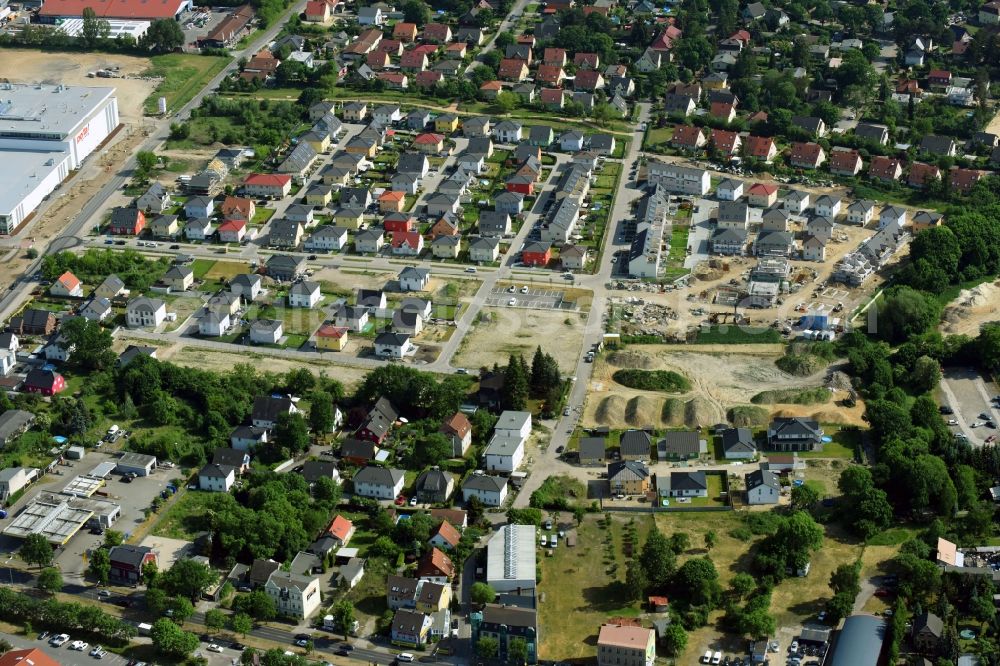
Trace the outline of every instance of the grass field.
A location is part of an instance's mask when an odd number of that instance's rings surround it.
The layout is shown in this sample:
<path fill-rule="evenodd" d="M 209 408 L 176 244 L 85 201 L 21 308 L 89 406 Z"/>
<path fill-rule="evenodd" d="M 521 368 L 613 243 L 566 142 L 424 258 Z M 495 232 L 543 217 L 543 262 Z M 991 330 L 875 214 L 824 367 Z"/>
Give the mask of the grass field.
<path fill-rule="evenodd" d="M 824 432 L 834 440 L 824 444 L 822 451 L 814 451 L 800 452 L 799 456 L 803 458 L 840 458 L 848 460 L 854 459 L 857 450 L 861 443 L 862 432 L 855 430 L 841 430 L 835 425 L 824 425 Z"/>
<path fill-rule="evenodd" d="M 212 493 L 181 490 L 183 494 L 175 501 L 169 507 L 160 517 L 152 531 L 152 535 L 178 539 L 193 539 L 196 531 L 192 527 L 190 520 L 205 513 L 208 502 L 212 498 Z"/>
<path fill-rule="evenodd" d="M 240 274 L 250 272 L 250 268 L 248 264 L 243 262 L 221 261 L 216 261 L 209 259 L 197 259 L 192 262 L 192 270 L 196 279 L 213 280 L 228 280 Z"/>
<path fill-rule="evenodd" d="M 189 101 L 215 76 L 231 62 L 230 58 L 218 56 L 206 56 L 190 54 L 171 53 L 152 57 L 150 69 L 146 71 L 146 76 L 159 77 L 163 79 L 154 92 L 144 103 L 146 115 L 157 114 L 157 101 L 160 96 L 166 97 L 168 111 L 176 111 Z"/>
<path fill-rule="evenodd" d="M 758 344 L 781 343 L 781 336 L 776 330 L 768 328 L 756 328 L 732 325 L 722 325 L 700 330 L 695 340 L 695 344 Z"/>

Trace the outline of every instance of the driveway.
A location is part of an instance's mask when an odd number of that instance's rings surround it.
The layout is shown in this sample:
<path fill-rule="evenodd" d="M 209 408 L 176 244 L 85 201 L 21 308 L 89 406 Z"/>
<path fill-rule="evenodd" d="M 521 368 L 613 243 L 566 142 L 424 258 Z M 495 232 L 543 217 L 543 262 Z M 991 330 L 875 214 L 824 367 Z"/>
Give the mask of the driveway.
<path fill-rule="evenodd" d="M 969 368 L 949 369 L 945 372 L 940 385 L 945 398 L 945 404 L 955 411 L 953 415 L 942 417 L 957 421 L 957 425 L 952 425 L 952 430 L 963 435 L 971 445 L 978 446 L 985 444 L 985 439 L 997 434 L 998 430 L 980 426 L 973 428 L 972 424 L 983 424 L 982 414 L 989 414 L 994 424 L 1000 424 L 1000 410 L 991 405 L 990 399 L 1000 393 L 996 386 L 986 384 L 979 372 Z"/>

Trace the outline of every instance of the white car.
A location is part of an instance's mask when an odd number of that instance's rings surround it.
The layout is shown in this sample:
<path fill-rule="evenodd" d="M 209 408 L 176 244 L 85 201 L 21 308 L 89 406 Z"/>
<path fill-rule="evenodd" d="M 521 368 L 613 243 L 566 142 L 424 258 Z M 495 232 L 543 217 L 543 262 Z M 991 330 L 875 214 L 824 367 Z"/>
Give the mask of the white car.
<path fill-rule="evenodd" d="M 102 647 L 100 645 L 96 645 L 90 652 L 89 655 L 93 657 L 96 657 L 102 653 L 103 651 Z"/>
<path fill-rule="evenodd" d="M 958 421 L 955 419 L 949 419 L 947 423 L 952 426 L 958 425 Z"/>
<path fill-rule="evenodd" d="M 223 652 L 223 648 L 219 645 L 214 643 L 207 645 L 207 650 L 213 652 L 221 653 Z"/>
<path fill-rule="evenodd" d="M 398 662 L 414 662 L 414 656 L 410 653 L 400 653 L 397 657 Z"/>
<path fill-rule="evenodd" d="M 529 292 L 529 287 L 525 285 L 524 287 L 523 285 L 519 293 L 526 294 Z"/>
<path fill-rule="evenodd" d="M 70 636 L 66 634 L 59 634 L 50 639 L 50 644 L 55 647 L 59 647 L 66 643 L 66 642 L 70 640 Z"/>
<path fill-rule="evenodd" d="M 98 597 L 105 598 L 112 596 L 112 594 L 110 590 L 103 589 L 98 592 Z"/>
<path fill-rule="evenodd" d="M 86 642 L 77 640 L 70 645 L 70 649 L 80 651 L 85 651 L 90 645 Z"/>
<path fill-rule="evenodd" d="M 508 306 L 515 306 L 517 303 L 517 299 L 515 298 L 510 298 L 508 301 Z"/>
<path fill-rule="evenodd" d="M 701 663 L 707 664 L 710 663 L 712 656 L 712 652 L 713 651 L 709 650 L 700 658 Z"/>
<path fill-rule="evenodd" d="M 716 651 L 712 657 L 711 664 L 716 665 L 721 664 L 722 658 L 721 651 Z"/>
<path fill-rule="evenodd" d="M 513 285 L 511 285 L 507 290 L 508 293 L 515 293 L 516 291 L 516 287 Z"/>
<path fill-rule="evenodd" d="M 793 641 L 790 646 L 789 649 L 790 652 L 797 652 L 798 650 L 799 645 L 797 641 Z"/>

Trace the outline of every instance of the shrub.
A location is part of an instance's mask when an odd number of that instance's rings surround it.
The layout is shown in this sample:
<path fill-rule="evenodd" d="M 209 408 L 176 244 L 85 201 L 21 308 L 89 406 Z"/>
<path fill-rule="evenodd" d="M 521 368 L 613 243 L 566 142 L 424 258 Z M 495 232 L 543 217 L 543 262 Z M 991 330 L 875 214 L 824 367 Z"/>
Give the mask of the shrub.
<path fill-rule="evenodd" d="M 678 393 L 690 390 L 691 384 L 685 377 L 674 371 L 630 369 L 622 369 L 614 372 L 613 379 L 618 383 L 630 388 L 642 390 L 649 390 Z"/>

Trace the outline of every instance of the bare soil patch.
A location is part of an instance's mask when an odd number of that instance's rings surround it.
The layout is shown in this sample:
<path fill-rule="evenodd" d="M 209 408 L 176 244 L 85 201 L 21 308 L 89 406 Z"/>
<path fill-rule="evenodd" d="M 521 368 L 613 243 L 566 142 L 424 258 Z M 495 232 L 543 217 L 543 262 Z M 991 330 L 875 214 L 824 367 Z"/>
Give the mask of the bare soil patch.
<path fill-rule="evenodd" d="M 962 290 L 957 298 L 946 306 L 942 318 L 941 331 L 950 334 L 961 334 L 974 336 L 978 334 L 982 325 L 987 323 L 1000 321 L 1000 280 L 991 283 L 987 282 L 972 289 Z"/>
<path fill-rule="evenodd" d="M 516 308 L 484 308 L 480 314 L 480 319 L 466 335 L 453 361 L 454 365 L 469 368 L 491 367 L 495 363 L 505 364 L 511 354 L 522 354 L 529 363 L 537 345 L 553 356 L 563 373 L 571 373 L 577 362 L 582 348 L 586 318 L 579 313 L 535 310 Z"/>

